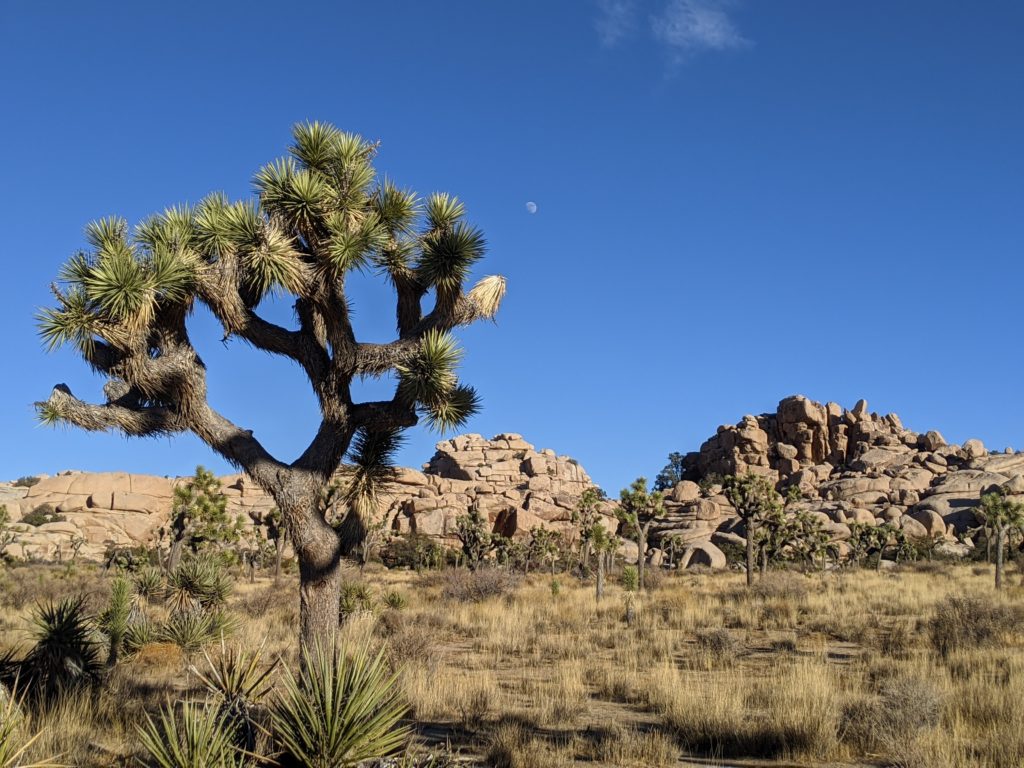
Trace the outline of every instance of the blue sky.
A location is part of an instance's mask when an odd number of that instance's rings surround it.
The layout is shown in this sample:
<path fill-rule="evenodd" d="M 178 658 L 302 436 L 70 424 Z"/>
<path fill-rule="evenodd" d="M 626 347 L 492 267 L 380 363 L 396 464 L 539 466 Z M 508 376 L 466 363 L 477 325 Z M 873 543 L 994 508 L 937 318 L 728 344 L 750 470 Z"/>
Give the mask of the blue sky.
<path fill-rule="evenodd" d="M 292 123 L 317 118 L 381 141 L 378 169 L 423 193 L 445 189 L 460 196 L 491 245 L 479 274 L 505 273 L 511 290 L 497 322 L 466 330 L 464 377 L 479 388 L 486 406 L 467 431 L 522 433 L 530 442 L 574 456 L 611 493 L 642 473 L 652 478 L 672 450 L 694 450 L 719 424 L 764 411 L 792 393 L 899 413 L 911 429 L 938 428 L 954 442 L 978 436 L 991 447 L 1024 447 L 1020 290 L 1024 269 L 1024 6 L 1016 0 L 854 2 L 835 0 L 623 0 L 495 3 L 347 2 L 87 3 L 4 0 L 0 5 L 2 89 L 0 216 L 6 287 L 0 309 L 5 375 L 0 378 L 0 478 L 69 468 L 186 474 L 199 462 L 223 471 L 227 467 L 193 438 L 143 441 L 37 427 L 30 404 L 64 381 L 81 397 L 98 398 L 101 384 L 70 351 L 44 354 L 32 319 L 62 261 L 82 245 L 83 224 L 116 213 L 131 220 L 215 190 L 245 197 L 257 167 L 284 153 Z M 316 430 L 315 404 L 297 369 L 235 343 L 224 345 L 209 318 L 199 313 L 193 337 L 209 368 L 212 401 L 284 459 L 294 458 Z M 388 291 L 368 276 L 353 285 L 358 330 L 369 340 L 388 340 L 394 315 Z M 412 466 L 428 459 L 439 436 L 417 427 L 400 458 Z M 287 321 L 283 302 L 268 312 Z"/>

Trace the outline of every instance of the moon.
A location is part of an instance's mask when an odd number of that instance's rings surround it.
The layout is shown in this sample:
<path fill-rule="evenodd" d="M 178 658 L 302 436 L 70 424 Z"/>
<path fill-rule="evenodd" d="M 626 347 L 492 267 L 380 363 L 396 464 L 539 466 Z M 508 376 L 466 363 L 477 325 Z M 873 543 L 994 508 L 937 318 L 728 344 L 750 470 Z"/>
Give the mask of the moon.
<path fill-rule="evenodd" d="M 538 207 L 536 203 L 532 201 L 528 201 L 525 206 L 528 213 L 532 214 L 536 214 L 538 210 Z"/>

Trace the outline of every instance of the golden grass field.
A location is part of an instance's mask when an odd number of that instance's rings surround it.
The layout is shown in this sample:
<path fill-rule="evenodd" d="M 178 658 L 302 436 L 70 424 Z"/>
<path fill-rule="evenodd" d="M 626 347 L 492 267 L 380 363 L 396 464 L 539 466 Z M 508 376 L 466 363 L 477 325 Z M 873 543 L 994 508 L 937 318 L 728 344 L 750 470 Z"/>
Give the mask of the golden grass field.
<path fill-rule="evenodd" d="M 647 594 L 627 597 L 613 577 L 604 601 L 596 605 L 592 585 L 567 576 L 534 575 L 478 603 L 454 596 L 467 574 L 374 570 L 349 575 L 369 586 L 375 605 L 349 615 L 342 628 L 346 640 L 382 648 L 394 662 L 418 733 L 411 754 L 445 754 L 436 764 L 524 766 L 826 765 L 1007 768 L 1024 765 L 1024 634 L 1019 630 L 1024 593 L 1019 572 L 1010 569 L 1011 587 L 996 595 L 987 565 L 933 565 L 887 572 L 773 573 L 748 592 L 739 573 L 663 575 Z M 201 686 L 187 667 L 206 665 L 201 655 L 186 660 L 174 645 L 154 644 L 122 662 L 96 700 L 76 699 L 32 723 L 44 736 L 32 746 L 35 756 L 62 755 L 63 764 L 82 766 L 128 765 L 137 751 L 135 724 L 166 700 L 201 695 Z M 0 572 L 0 650 L 27 642 L 27 618 L 35 601 L 84 589 L 98 611 L 110 577 L 81 564 L 71 569 L 28 565 Z M 293 576 L 276 586 L 268 579 L 237 584 L 229 604 L 238 625 L 226 643 L 265 648 L 264 655 L 294 661 L 297 609 Z M 387 591 L 405 596 L 404 608 L 383 607 Z M 626 625 L 626 600 L 634 599 L 635 621 Z"/>

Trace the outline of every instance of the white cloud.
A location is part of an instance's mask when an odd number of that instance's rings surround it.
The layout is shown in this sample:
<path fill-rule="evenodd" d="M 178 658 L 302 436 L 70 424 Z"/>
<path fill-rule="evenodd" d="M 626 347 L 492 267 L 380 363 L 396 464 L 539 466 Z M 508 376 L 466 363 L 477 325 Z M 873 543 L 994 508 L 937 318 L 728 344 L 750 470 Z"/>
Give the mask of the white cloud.
<path fill-rule="evenodd" d="M 598 0 L 599 13 L 594 23 L 602 44 L 608 47 L 614 46 L 633 31 L 636 5 L 636 0 Z"/>
<path fill-rule="evenodd" d="M 742 47 L 749 42 L 737 31 L 726 10 L 730 3 L 726 0 L 671 0 L 660 14 L 651 18 L 651 24 L 654 37 L 672 49 L 679 56 L 710 50 L 720 51 Z"/>

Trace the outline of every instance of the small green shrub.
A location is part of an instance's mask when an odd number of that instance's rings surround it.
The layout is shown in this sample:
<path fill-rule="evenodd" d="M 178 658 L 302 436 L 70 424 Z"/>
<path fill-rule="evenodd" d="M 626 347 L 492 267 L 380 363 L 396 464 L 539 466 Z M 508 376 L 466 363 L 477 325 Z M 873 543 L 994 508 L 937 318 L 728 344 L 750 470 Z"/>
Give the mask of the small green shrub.
<path fill-rule="evenodd" d="M 24 476 L 19 478 L 11 484 L 15 487 L 24 487 L 29 488 L 34 486 L 40 482 L 41 478 L 34 476 Z"/>
<path fill-rule="evenodd" d="M 49 523 L 60 522 L 64 522 L 66 519 L 64 515 L 58 513 L 51 504 L 45 503 L 40 505 L 27 514 L 23 516 L 20 522 L 36 527 Z"/>

